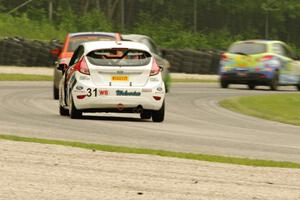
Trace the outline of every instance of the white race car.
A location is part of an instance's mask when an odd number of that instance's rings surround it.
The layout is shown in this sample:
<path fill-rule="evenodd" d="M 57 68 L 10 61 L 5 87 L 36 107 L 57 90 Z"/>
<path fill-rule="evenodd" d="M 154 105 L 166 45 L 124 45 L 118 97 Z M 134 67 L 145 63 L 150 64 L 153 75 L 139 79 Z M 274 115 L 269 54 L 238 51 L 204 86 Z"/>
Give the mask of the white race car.
<path fill-rule="evenodd" d="M 63 64 L 59 65 L 58 69 L 63 71 L 63 76 L 60 82 L 59 91 L 59 106 L 61 115 L 70 115 L 71 118 L 81 118 L 83 112 L 109 112 L 132 113 L 140 113 L 141 119 L 151 119 L 155 122 L 163 122 L 165 114 L 165 86 L 161 76 L 162 66 L 158 66 L 148 47 L 141 43 L 122 41 L 98 41 L 94 42 L 87 42 L 80 45 L 75 51 L 70 61 L 69 65 Z"/>

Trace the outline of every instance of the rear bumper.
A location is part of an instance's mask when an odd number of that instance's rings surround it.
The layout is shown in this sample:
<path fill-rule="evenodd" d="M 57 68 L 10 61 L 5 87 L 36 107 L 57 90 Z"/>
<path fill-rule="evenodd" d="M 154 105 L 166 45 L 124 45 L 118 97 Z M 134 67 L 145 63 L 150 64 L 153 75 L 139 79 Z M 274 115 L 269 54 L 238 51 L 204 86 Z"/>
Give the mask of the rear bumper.
<path fill-rule="evenodd" d="M 74 102 L 76 108 L 84 112 L 124 112 L 129 113 L 134 112 L 138 112 L 138 109 L 159 110 L 161 107 L 165 98 L 165 87 L 163 82 L 160 82 L 154 85 L 153 84 L 149 84 L 143 87 L 92 87 L 79 82 L 74 86 L 72 91 L 72 95 Z M 79 85 L 84 88 L 80 90 L 76 89 Z M 89 89 L 92 93 L 87 93 Z"/>
<path fill-rule="evenodd" d="M 222 73 L 220 77 L 222 79 L 220 80 L 226 82 L 229 84 L 245 84 L 252 83 L 262 85 L 269 85 L 273 77 L 273 73 L 267 72 L 253 72 L 243 73 L 234 72 L 230 73 Z"/>

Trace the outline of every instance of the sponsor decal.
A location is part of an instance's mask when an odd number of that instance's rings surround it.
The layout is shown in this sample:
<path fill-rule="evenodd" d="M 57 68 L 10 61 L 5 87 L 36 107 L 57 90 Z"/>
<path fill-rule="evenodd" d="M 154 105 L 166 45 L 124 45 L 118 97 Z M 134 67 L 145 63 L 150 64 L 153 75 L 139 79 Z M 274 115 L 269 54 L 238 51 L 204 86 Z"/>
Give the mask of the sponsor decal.
<path fill-rule="evenodd" d="M 117 90 L 116 93 L 117 96 L 140 96 L 141 94 L 141 92 L 133 91 L 135 92 L 130 92 L 126 90 L 126 91 L 121 90 Z"/>
<path fill-rule="evenodd" d="M 124 74 L 124 71 L 119 70 L 118 69 L 117 74 Z"/>
<path fill-rule="evenodd" d="M 153 82 L 158 82 L 160 80 L 157 78 L 150 78 L 150 81 Z"/>
<path fill-rule="evenodd" d="M 79 90 L 83 90 L 84 89 L 83 86 L 79 85 L 75 87 L 77 88 L 75 89 Z"/>
<path fill-rule="evenodd" d="M 107 96 L 109 93 L 109 91 L 107 90 L 99 90 L 99 95 Z"/>
<path fill-rule="evenodd" d="M 90 78 L 86 76 L 80 76 L 79 79 L 82 80 L 90 80 Z"/>
<path fill-rule="evenodd" d="M 163 88 L 162 87 L 158 87 L 157 90 L 158 91 L 163 91 Z"/>

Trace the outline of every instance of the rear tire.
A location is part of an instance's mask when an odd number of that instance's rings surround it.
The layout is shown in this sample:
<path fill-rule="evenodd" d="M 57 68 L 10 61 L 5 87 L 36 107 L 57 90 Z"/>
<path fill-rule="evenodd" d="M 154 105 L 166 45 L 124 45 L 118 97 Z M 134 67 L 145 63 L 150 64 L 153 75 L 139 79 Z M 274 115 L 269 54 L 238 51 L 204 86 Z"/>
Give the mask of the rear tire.
<path fill-rule="evenodd" d="M 296 87 L 299 92 L 300 90 L 300 81 L 297 86 L 296 84 Z"/>
<path fill-rule="evenodd" d="M 221 80 L 220 83 L 221 88 L 228 88 L 229 84 L 227 81 Z"/>
<path fill-rule="evenodd" d="M 70 104 L 70 109 L 69 114 L 70 112 L 70 117 L 73 119 L 80 119 L 82 116 L 82 112 L 79 110 L 77 110 L 74 104 L 74 102 L 72 98 L 71 98 L 70 102 L 71 106 Z"/>
<path fill-rule="evenodd" d="M 165 111 L 165 102 L 163 102 L 162 106 L 159 110 L 155 111 L 153 111 L 152 116 L 152 121 L 155 122 L 162 122 L 164 121 Z"/>
<path fill-rule="evenodd" d="M 54 86 L 53 87 L 53 98 L 56 100 L 60 99 L 59 98 L 59 89 Z"/>
<path fill-rule="evenodd" d="M 68 110 L 64 108 L 60 105 L 59 106 L 59 112 L 61 116 L 68 116 L 69 114 L 69 110 Z"/>
<path fill-rule="evenodd" d="M 255 87 L 255 84 L 251 83 L 249 85 L 248 83 L 248 88 L 251 90 L 255 89 L 256 85 Z"/>
<path fill-rule="evenodd" d="M 279 78 L 279 74 L 277 71 L 274 75 L 274 76 L 271 81 L 270 84 L 270 89 L 274 91 L 276 91 L 278 88 Z"/>

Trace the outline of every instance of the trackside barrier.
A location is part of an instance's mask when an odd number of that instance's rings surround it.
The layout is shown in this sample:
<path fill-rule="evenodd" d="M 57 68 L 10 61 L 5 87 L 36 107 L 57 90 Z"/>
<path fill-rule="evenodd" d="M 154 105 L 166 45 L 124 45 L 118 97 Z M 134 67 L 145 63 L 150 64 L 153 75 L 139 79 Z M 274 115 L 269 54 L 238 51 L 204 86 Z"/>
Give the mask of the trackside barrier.
<path fill-rule="evenodd" d="M 56 58 L 50 54 L 50 50 L 61 47 L 61 44 L 55 41 L 47 42 L 40 41 L 34 40 L 28 40 L 23 38 L 15 37 L 13 38 L 5 38 L 0 41 L 0 65 L 28 66 L 52 66 Z"/>
<path fill-rule="evenodd" d="M 5 38 L 0 41 L 0 65 L 25 66 L 53 66 L 55 61 L 57 58 L 50 54 L 50 51 L 57 48 L 61 48 L 62 44 L 57 41 L 52 41 L 48 42 L 35 40 L 30 40 L 18 37 L 14 37 L 12 38 Z M 170 72 L 178 72 L 196 74 L 217 74 L 218 70 L 219 60 L 221 51 L 217 50 L 199 49 L 200 50 L 184 49 L 161 49 L 164 53 L 164 57 L 171 63 Z"/>
<path fill-rule="evenodd" d="M 212 49 L 203 49 L 199 50 L 185 49 L 177 50 L 179 49 L 161 49 L 164 53 L 166 59 L 170 62 L 171 66 L 170 71 L 173 72 L 179 72 L 195 74 L 217 74 L 218 72 L 218 68 L 220 60 L 221 51 Z"/>

